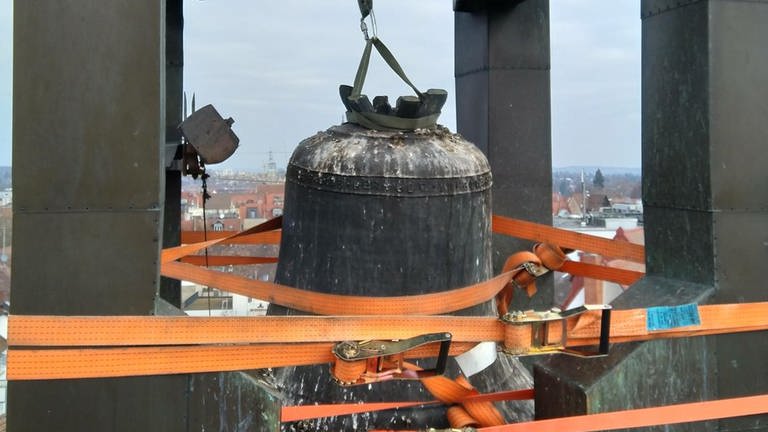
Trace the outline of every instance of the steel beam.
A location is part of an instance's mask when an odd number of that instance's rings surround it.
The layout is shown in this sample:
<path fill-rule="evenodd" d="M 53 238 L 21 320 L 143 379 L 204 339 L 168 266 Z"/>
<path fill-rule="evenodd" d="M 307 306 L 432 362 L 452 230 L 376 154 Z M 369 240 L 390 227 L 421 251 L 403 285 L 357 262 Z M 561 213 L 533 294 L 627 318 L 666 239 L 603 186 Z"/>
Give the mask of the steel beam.
<path fill-rule="evenodd" d="M 14 116 L 13 153 L 15 205 L 12 314 L 105 315 L 139 315 L 153 313 L 158 287 L 159 246 L 178 244 L 180 189 L 180 171 L 166 170 L 166 160 L 174 158 L 181 112 L 182 58 L 182 2 L 145 0 L 127 2 L 113 0 L 69 2 L 16 2 L 14 9 Z M 280 399 L 267 384 L 239 372 L 107 379 L 10 382 L 9 388 L 8 426 L 13 431 L 187 431 L 232 427 L 242 431 L 279 430 Z M 178 282 L 171 282 L 160 293 L 175 304 Z"/>
<path fill-rule="evenodd" d="M 493 213 L 551 225 L 551 144 L 549 2 L 545 0 L 526 0 L 518 2 L 455 2 L 455 65 L 458 132 L 477 145 L 488 157 L 493 172 Z M 512 253 L 530 248 L 531 244 L 497 235 L 493 237 L 494 251 L 494 268 L 498 273 L 507 256 Z M 519 307 L 550 307 L 552 300 L 552 281 L 540 285 L 541 292 L 531 304 L 522 302 Z"/>
<path fill-rule="evenodd" d="M 128 2 L 114 1 L 16 2 L 14 6 L 14 121 L 13 128 L 14 248 L 12 314 L 150 314 L 158 284 L 158 260 L 162 227 L 164 119 L 164 2 L 147 0 Z M 13 382 L 9 383 L 8 428 L 15 431 L 150 430 L 183 430 L 184 419 L 169 415 L 174 399 L 162 402 L 169 395 L 185 391 L 185 381 L 175 377 L 94 380 L 64 380 L 48 382 Z"/>
<path fill-rule="evenodd" d="M 768 125 L 765 115 L 768 104 L 768 50 L 764 42 L 768 37 L 768 1 L 706 0 L 686 1 L 646 0 L 642 2 L 642 97 L 643 193 L 645 217 L 647 276 L 617 300 L 617 306 L 673 305 L 694 301 L 738 302 L 766 300 L 763 268 L 768 259 L 768 195 L 758 192 L 768 189 L 768 178 L 763 171 L 768 161 L 764 143 L 768 141 Z M 768 392 L 768 371 L 764 366 L 768 341 L 762 333 L 701 338 L 683 342 L 655 342 L 622 349 L 609 360 L 584 364 L 574 360 L 557 359 L 545 364 L 536 373 L 542 384 L 537 386 L 537 414 L 542 417 L 748 395 Z M 732 432 L 768 429 L 768 416 L 751 416 L 715 422 L 666 426 L 664 431 L 715 430 Z M 557 394 L 562 390 L 573 403 L 556 404 Z"/>
<path fill-rule="evenodd" d="M 166 27 L 165 47 L 166 53 L 165 94 L 165 140 L 164 163 L 166 167 L 165 174 L 165 192 L 163 238 L 162 248 L 172 247 L 180 245 L 181 195 L 181 172 L 180 168 L 181 150 L 181 133 L 178 127 L 182 120 L 183 102 L 183 4 L 183 0 L 166 0 Z M 158 295 L 166 301 L 178 308 L 181 308 L 181 296 L 180 281 L 172 279 L 161 277 Z"/>
<path fill-rule="evenodd" d="M 710 68 L 708 93 L 710 98 L 709 171 L 712 206 L 709 210 L 712 218 L 714 246 L 711 251 L 717 302 L 765 301 L 768 297 L 765 290 L 765 264 L 768 260 L 768 192 L 768 177 L 765 172 L 768 161 L 766 146 L 768 139 L 768 48 L 768 1 L 752 2 L 728 1 L 709 1 Z M 719 397 L 729 397 L 768 392 L 768 372 L 764 360 L 768 355 L 768 339 L 765 334 L 717 337 L 717 372 Z M 720 421 L 720 430 L 730 432 L 768 429 L 768 415 Z"/>

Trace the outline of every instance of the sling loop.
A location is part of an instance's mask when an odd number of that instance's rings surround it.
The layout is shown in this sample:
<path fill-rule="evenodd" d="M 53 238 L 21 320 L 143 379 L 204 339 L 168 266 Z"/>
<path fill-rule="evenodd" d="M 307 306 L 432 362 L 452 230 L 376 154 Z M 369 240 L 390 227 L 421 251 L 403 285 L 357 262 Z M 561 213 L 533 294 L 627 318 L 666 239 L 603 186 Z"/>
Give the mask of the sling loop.
<path fill-rule="evenodd" d="M 339 89 L 341 99 L 347 110 L 347 120 L 369 129 L 378 130 L 412 131 L 418 129 L 435 127 L 441 109 L 447 98 L 447 91 L 439 89 L 431 89 L 426 92 L 421 92 L 410 80 L 394 55 L 378 37 L 376 33 L 376 23 L 372 8 L 372 0 L 359 0 L 361 15 L 360 25 L 366 42 L 360 62 L 354 79 L 353 86 L 341 85 Z M 407 96 L 398 98 L 396 109 L 391 107 L 386 97 L 375 97 L 373 104 L 362 92 L 370 62 L 371 51 L 375 47 L 382 58 L 397 76 L 413 90 L 417 97 Z M 365 18 L 370 15 L 373 28 L 373 34 L 369 35 Z"/>

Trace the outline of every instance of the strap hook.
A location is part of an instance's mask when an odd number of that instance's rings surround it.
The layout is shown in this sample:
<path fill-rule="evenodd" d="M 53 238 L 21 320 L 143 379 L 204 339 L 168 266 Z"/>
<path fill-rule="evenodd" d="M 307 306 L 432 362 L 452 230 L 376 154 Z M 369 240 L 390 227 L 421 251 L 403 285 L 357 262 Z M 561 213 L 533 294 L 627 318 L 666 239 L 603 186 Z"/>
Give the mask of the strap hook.
<path fill-rule="evenodd" d="M 370 37 L 368 31 L 368 27 L 366 23 L 364 18 L 361 18 L 360 23 L 360 29 L 364 36 L 364 39 L 366 42 L 370 40 Z"/>
<path fill-rule="evenodd" d="M 358 4 L 360 9 L 361 14 L 360 25 L 361 32 L 363 33 L 365 41 L 369 41 L 371 38 L 368 31 L 368 26 L 365 21 L 366 18 L 370 16 L 371 21 L 372 37 L 375 38 L 377 37 L 377 26 L 374 12 L 373 11 L 373 0 L 358 0 Z"/>

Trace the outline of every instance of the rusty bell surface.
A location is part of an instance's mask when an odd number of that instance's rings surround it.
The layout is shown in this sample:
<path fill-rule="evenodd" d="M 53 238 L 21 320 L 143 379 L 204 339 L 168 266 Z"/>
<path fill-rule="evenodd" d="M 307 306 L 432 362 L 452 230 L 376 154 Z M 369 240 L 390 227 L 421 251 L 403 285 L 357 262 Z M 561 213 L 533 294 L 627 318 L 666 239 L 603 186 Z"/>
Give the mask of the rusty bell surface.
<path fill-rule="evenodd" d="M 329 129 L 303 141 L 294 152 L 287 169 L 283 233 L 277 277 L 280 283 L 327 293 L 388 296 L 442 291 L 482 280 L 490 276 L 489 258 L 490 248 L 489 222 L 491 174 L 486 158 L 475 146 L 444 128 L 406 132 L 384 132 L 369 130 L 350 123 Z"/>
<path fill-rule="evenodd" d="M 490 192 L 491 174 L 487 159 L 474 145 L 443 127 L 406 132 L 370 130 L 348 122 L 317 134 L 301 142 L 293 154 L 287 169 L 282 240 L 276 278 L 279 283 L 324 293 L 388 297 L 444 291 L 486 280 L 491 276 Z M 354 387 L 342 387 L 331 378 L 327 365 L 282 369 L 276 374 L 289 404 L 433 399 L 418 381 L 390 381 Z M 447 427 L 443 406 L 413 410 L 387 411 L 311 421 L 303 425 L 288 425 L 285 429 L 328 430 L 366 430 L 373 427 Z M 462 312 L 477 315 L 493 315 L 493 305 L 485 304 Z M 270 307 L 270 314 L 303 314 L 278 307 Z M 487 380 L 501 383 L 509 373 L 502 371 Z"/>

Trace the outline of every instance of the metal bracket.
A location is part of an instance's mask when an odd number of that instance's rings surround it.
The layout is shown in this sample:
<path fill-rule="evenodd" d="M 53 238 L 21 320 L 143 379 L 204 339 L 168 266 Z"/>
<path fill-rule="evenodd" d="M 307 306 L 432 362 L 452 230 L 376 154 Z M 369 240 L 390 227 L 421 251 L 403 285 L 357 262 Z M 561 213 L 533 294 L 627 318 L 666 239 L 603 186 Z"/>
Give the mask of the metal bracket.
<path fill-rule="evenodd" d="M 504 323 L 514 326 L 531 326 L 531 340 L 529 347 L 521 348 L 504 348 L 505 353 L 516 355 L 532 355 L 562 353 L 582 357 L 606 356 L 609 350 L 611 305 L 585 305 L 564 311 L 555 308 L 548 311 L 518 311 L 505 314 L 501 319 Z M 601 311 L 599 345 L 597 351 L 579 350 L 567 347 L 567 320 L 590 311 Z M 559 340 L 549 340 L 549 325 L 557 323 L 562 326 Z"/>
<path fill-rule="evenodd" d="M 370 340 L 358 342 L 348 341 L 337 343 L 331 350 L 340 361 L 353 362 L 363 360 L 367 362 L 366 369 L 358 380 L 350 383 L 342 383 L 355 385 L 383 381 L 393 379 L 418 379 L 431 376 L 441 375 L 445 372 L 452 335 L 448 333 L 432 333 L 401 340 Z M 440 342 L 439 353 L 435 367 L 431 369 L 419 370 L 410 369 L 404 361 L 404 353 L 423 345 Z"/>
<path fill-rule="evenodd" d="M 224 119 L 213 106 L 209 104 L 195 111 L 180 124 L 179 128 L 187 144 L 192 147 L 206 165 L 214 164 L 222 162 L 229 158 L 239 146 L 239 139 L 230 126 L 235 122 L 232 118 Z"/>
<path fill-rule="evenodd" d="M 521 265 L 529 274 L 535 277 L 539 277 L 551 271 L 546 267 L 542 265 L 538 265 L 532 262 L 526 262 Z"/>

